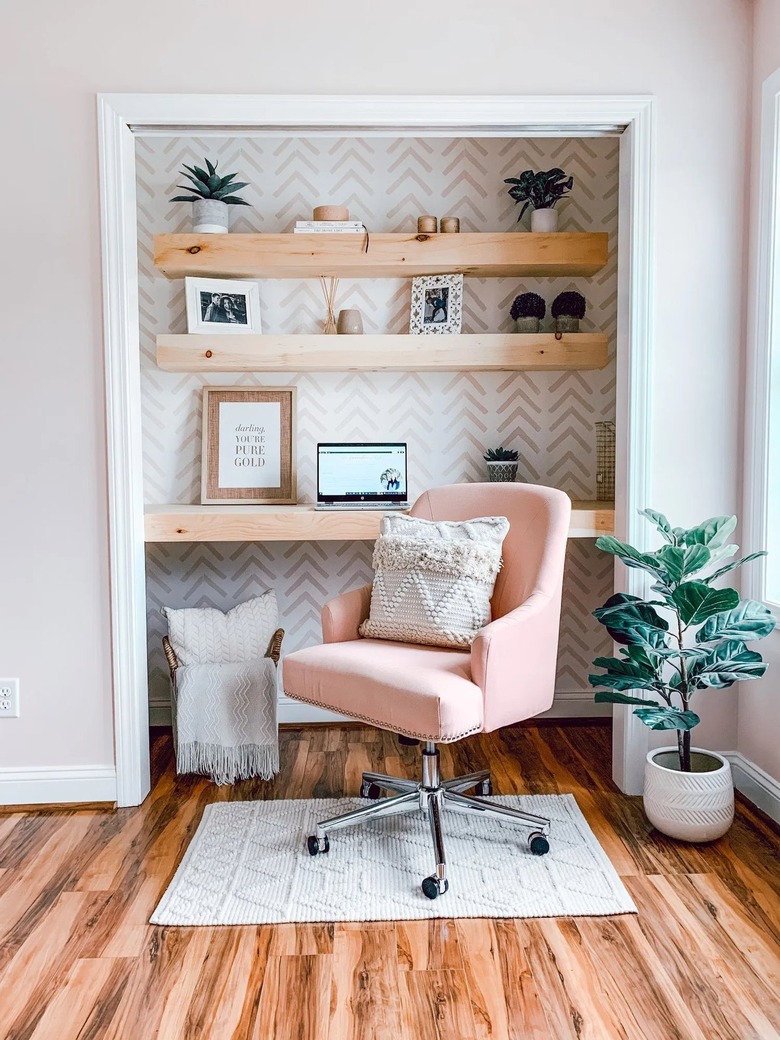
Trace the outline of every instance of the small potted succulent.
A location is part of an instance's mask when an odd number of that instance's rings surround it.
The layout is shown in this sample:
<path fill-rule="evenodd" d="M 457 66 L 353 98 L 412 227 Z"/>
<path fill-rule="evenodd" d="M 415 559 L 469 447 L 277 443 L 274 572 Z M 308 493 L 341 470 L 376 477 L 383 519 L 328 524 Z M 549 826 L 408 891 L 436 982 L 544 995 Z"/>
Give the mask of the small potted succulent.
<path fill-rule="evenodd" d="M 519 454 L 517 450 L 500 447 L 488 449 L 483 457 L 487 464 L 489 482 L 515 482 L 517 474 Z"/>
<path fill-rule="evenodd" d="M 520 221 L 529 205 L 533 207 L 531 219 L 531 231 L 536 232 L 553 232 L 558 230 L 558 211 L 553 207 L 573 188 L 573 177 L 567 177 L 563 170 L 556 168 L 547 171 L 535 172 L 531 170 L 524 171 L 519 178 L 507 178 L 504 182 L 513 186 L 507 190 L 515 202 L 523 202 L 518 221 Z"/>
<path fill-rule="evenodd" d="M 645 570 L 651 577 L 651 600 L 618 592 L 593 614 L 620 647 L 620 657 L 598 657 L 592 664 L 604 671 L 588 676 L 593 688 L 606 687 L 595 694 L 595 701 L 635 705 L 634 714 L 650 729 L 676 733 L 676 746 L 657 747 L 646 755 L 644 806 L 649 822 L 667 836 L 691 842 L 711 841 L 725 834 L 732 822 L 734 810 L 733 784 L 728 759 L 712 751 L 691 747 L 691 731 L 701 720 L 691 709 L 692 700 L 707 697 L 707 690 L 730 688 L 738 681 L 761 678 L 767 667 L 760 654 L 745 645 L 771 634 L 776 619 L 761 602 L 741 600 L 736 590 L 719 586 L 719 578 L 766 553 L 756 552 L 724 564 L 739 548 L 728 541 L 738 522 L 735 516 L 714 517 L 690 529 L 672 527 L 664 515 L 648 508 L 640 513 L 654 525 L 666 544 L 654 552 L 643 552 L 608 535 L 598 538 L 595 545 L 630 567 Z"/>
<path fill-rule="evenodd" d="M 249 206 L 246 201 L 234 193 L 247 186 L 249 182 L 234 182 L 235 173 L 222 177 L 217 172 L 218 161 L 213 163 L 205 158 L 206 170 L 196 166 L 190 167 L 185 164 L 181 174 L 190 180 L 193 184 L 178 186 L 192 194 L 175 196 L 171 202 L 193 202 L 193 231 L 197 233 L 226 233 L 229 229 L 229 206 L 236 205 Z"/>
<path fill-rule="evenodd" d="M 536 293 L 526 292 L 517 296 L 511 306 L 510 315 L 515 321 L 517 333 L 539 333 L 540 323 L 546 312 L 546 305 L 544 299 Z"/>
<path fill-rule="evenodd" d="M 556 333 L 571 333 L 579 331 L 579 321 L 584 317 L 586 309 L 586 302 L 583 296 L 575 291 L 566 291 L 559 294 L 554 300 L 551 306 L 551 313 L 554 319 Z"/>

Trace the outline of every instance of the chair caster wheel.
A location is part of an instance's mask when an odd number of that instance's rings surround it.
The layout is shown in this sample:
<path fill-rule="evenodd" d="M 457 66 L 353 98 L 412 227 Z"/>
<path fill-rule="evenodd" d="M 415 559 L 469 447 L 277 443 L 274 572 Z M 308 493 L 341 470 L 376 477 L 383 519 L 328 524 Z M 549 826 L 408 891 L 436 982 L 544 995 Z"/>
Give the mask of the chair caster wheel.
<path fill-rule="evenodd" d="M 533 855 L 540 856 L 547 854 L 550 848 L 549 842 L 546 836 L 540 832 L 533 832 L 528 839 L 529 850 Z"/>
<path fill-rule="evenodd" d="M 312 856 L 329 852 L 329 841 L 327 836 L 325 836 L 321 839 L 314 835 L 308 837 L 307 842 L 308 853 Z"/>
<path fill-rule="evenodd" d="M 478 796 L 485 797 L 493 796 L 493 789 L 492 782 L 488 777 L 488 779 L 481 781 L 477 784 L 476 789 Z"/>
<path fill-rule="evenodd" d="M 422 890 L 426 897 L 432 900 L 448 891 L 448 881 L 433 875 L 425 878 L 422 882 Z"/>
<path fill-rule="evenodd" d="M 399 743 L 404 746 L 417 746 L 420 744 L 420 740 L 403 735 L 399 734 L 397 737 Z"/>
<path fill-rule="evenodd" d="M 373 783 L 369 783 L 363 782 L 361 786 L 361 797 L 375 800 L 380 798 L 381 794 L 381 790 L 379 786 Z"/>

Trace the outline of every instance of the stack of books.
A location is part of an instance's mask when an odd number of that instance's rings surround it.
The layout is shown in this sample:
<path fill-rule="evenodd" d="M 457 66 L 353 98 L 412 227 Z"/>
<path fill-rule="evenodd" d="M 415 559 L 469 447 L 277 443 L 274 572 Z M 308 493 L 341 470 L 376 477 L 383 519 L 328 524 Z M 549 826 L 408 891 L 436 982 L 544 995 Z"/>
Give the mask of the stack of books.
<path fill-rule="evenodd" d="M 293 233 L 310 234 L 315 233 L 338 234 L 364 234 L 365 230 L 363 223 L 358 221 L 328 221 L 300 220 L 294 225 Z"/>

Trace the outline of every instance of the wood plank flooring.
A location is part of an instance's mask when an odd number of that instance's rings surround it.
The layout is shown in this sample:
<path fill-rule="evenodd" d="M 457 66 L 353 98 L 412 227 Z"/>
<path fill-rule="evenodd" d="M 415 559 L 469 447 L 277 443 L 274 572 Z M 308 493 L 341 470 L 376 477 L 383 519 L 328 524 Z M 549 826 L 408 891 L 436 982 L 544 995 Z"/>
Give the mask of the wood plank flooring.
<path fill-rule="evenodd" d="M 640 909 L 637 917 L 524 920 L 472 920 L 178 929 L 153 927 L 146 923 L 209 802 L 216 800 L 324 797 L 356 792 L 362 769 L 416 776 L 419 752 L 371 728 L 330 726 L 283 730 L 281 775 L 272 783 L 247 782 L 228 789 L 173 773 L 170 733 L 156 730 L 152 750 L 155 787 L 143 807 L 124 810 L 51 810 L 0 815 L 0 1037 L 6 1040 L 478 1040 L 777 1040 L 780 1035 L 780 839 L 773 826 L 741 800 L 730 835 L 709 846 L 687 848 L 650 830 L 638 800 L 620 795 L 609 780 L 610 729 L 602 724 L 515 726 L 441 748 L 446 776 L 491 766 L 496 793 L 573 793 Z"/>

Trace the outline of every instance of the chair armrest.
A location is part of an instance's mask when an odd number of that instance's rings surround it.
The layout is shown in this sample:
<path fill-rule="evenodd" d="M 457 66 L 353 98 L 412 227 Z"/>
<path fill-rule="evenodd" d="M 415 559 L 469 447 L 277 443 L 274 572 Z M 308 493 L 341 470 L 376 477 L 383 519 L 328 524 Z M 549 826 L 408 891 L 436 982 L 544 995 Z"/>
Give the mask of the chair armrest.
<path fill-rule="evenodd" d="M 484 713 L 484 729 L 488 731 L 526 719 L 546 710 L 552 705 L 554 695 L 560 620 L 560 594 L 553 597 L 543 592 L 535 592 L 520 606 L 485 626 L 478 634 L 472 646 L 471 657 L 472 679 L 483 691 Z"/>
<path fill-rule="evenodd" d="M 359 626 L 369 615 L 371 592 L 372 586 L 369 584 L 337 597 L 326 604 L 321 613 L 323 637 L 325 643 L 350 641 L 359 639 Z"/>

